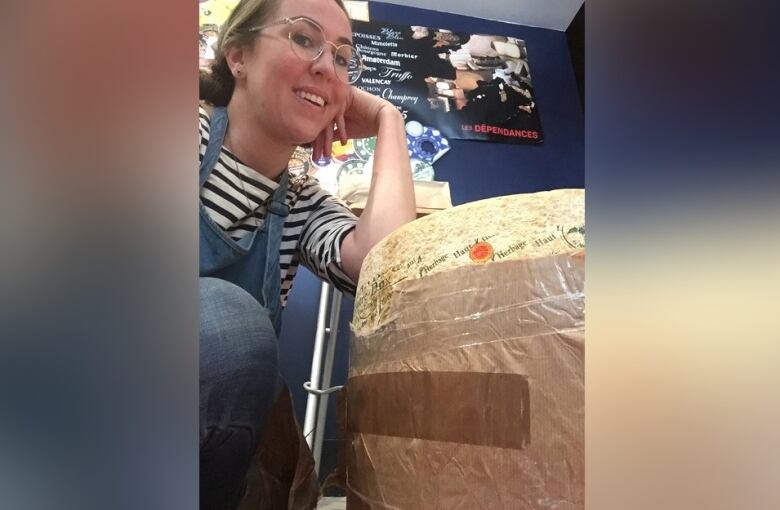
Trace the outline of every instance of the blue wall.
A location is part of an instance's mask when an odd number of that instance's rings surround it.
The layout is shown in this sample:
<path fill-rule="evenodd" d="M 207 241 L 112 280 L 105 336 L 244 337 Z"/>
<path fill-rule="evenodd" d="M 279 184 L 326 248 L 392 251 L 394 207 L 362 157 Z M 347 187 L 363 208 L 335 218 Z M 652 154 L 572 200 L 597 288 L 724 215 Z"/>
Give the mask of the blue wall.
<path fill-rule="evenodd" d="M 436 180 L 449 181 L 454 205 L 497 196 L 563 188 L 584 188 L 584 153 L 583 116 L 565 32 L 521 26 L 444 13 L 383 3 L 370 2 L 371 19 L 405 25 L 418 25 L 443 28 L 470 33 L 481 33 L 519 37 L 526 42 L 531 73 L 544 135 L 544 144 L 540 146 L 500 144 L 475 141 L 451 140 L 451 150 L 435 163 Z M 297 416 L 302 426 L 307 396 L 301 385 L 309 379 L 321 283 L 306 269 L 301 267 L 285 310 L 280 345 L 281 369 L 292 389 Z M 354 302 L 346 295 L 343 303 L 336 359 L 332 384 L 342 384 L 346 381 L 350 322 Z M 337 435 L 333 402 L 336 398 L 331 398 L 325 445 L 323 451 L 323 467 L 326 471 L 332 462 L 333 444 Z"/>

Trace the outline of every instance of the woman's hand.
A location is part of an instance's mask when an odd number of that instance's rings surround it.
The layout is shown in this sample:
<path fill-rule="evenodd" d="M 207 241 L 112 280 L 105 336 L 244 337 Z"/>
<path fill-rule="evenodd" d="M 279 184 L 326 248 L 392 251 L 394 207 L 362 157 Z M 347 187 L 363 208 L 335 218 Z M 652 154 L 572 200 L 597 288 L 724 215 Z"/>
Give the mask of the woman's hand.
<path fill-rule="evenodd" d="M 396 107 L 389 102 L 379 97 L 352 86 L 351 85 L 344 106 L 334 120 L 334 124 L 329 124 L 318 136 L 314 141 L 312 159 L 316 161 L 323 156 L 331 157 L 332 143 L 335 138 L 345 145 L 348 139 L 366 138 L 376 135 L 379 129 L 381 118 L 380 112 L 389 109 L 397 112 Z"/>

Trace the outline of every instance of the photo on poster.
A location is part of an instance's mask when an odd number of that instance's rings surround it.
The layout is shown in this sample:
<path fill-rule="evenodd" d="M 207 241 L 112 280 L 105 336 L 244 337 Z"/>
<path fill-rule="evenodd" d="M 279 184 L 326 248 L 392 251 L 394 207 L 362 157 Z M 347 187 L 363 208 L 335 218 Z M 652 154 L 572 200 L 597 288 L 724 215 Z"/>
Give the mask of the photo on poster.
<path fill-rule="evenodd" d="M 398 107 L 406 119 L 438 128 L 445 136 L 452 138 L 485 140 L 508 143 L 542 144 L 543 137 L 538 108 L 536 103 L 525 41 L 511 36 L 459 33 L 444 29 L 421 26 L 401 26 L 384 23 L 353 21 L 354 42 L 362 56 L 365 67 L 357 86 L 386 99 Z"/>

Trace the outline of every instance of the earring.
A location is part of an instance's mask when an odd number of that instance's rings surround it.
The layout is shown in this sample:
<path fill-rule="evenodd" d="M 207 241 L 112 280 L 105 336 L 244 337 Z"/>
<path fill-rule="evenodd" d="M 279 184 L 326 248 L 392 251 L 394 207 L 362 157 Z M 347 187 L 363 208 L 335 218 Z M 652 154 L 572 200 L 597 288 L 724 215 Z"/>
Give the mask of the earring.
<path fill-rule="evenodd" d="M 236 77 L 240 77 L 242 73 L 242 69 L 239 67 L 238 66 L 235 70 L 235 75 Z"/>

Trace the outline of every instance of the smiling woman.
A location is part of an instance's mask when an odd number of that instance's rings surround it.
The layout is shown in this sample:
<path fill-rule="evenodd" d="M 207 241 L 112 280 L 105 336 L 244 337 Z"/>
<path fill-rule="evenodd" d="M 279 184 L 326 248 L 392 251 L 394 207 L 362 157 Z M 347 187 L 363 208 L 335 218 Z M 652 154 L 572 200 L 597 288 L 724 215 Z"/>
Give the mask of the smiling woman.
<path fill-rule="evenodd" d="M 200 458 L 201 508 L 234 509 L 240 503 L 251 456 L 262 435 L 262 427 L 283 385 L 277 367 L 277 341 L 284 307 L 299 263 L 344 292 L 354 294 L 363 259 L 376 242 L 415 217 L 414 195 L 403 121 L 397 109 L 389 102 L 353 87 L 363 68 L 359 52 L 353 47 L 350 21 L 340 0 L 244 0 L 238 3 L 223 26 L 211 71 L 201 75 L 200 140 Z M 291 178 L 286 166 L 297 145 L 312 144 L 315 158 L 330 155 L 333 139 L 363 138 L 377 135 L 372 181 L 368 201 L 359 220 L 343 203 L 323 190 L 312 176 Z"/>

